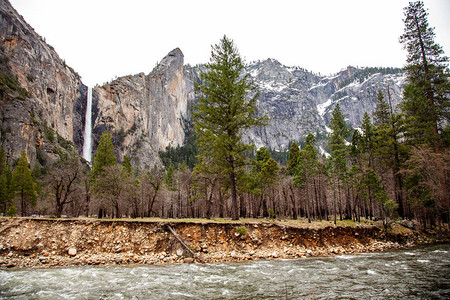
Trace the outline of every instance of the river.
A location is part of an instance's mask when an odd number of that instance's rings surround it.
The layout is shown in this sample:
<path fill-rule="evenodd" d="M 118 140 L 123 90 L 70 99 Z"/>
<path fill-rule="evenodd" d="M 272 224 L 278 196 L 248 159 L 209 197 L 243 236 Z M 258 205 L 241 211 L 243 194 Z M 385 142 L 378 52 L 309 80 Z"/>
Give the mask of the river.
<path fill-rule="evenodd" d="M 105 267 L 81 267 L 48 269 L 0 270 L 0 298 L 29 299 L 336 299 L 450 299 L 450 244 L 405 250 L 318 258 L 312 257 L 294 260 L 273 260 L 242 263 L 212 264 L 188 264 L 155 266 Z"/>

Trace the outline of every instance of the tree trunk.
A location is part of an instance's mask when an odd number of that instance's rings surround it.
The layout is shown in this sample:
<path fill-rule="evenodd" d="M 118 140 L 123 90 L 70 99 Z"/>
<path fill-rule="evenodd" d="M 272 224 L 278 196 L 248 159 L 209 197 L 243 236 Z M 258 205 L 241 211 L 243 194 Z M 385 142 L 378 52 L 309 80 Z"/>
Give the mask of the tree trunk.
<path fill-rule="evenodd" d="M 57 218 L 61 218 L 62 214 L 63 206 L 59 203 L 57 203 L 56 212 L 56 216 Z"/>
<path fill-rule="evenodd" d="M 84 207 L 85 215 L 87 218 L 89 215 L 89 209 L 90 197 L 88 184 L 84 185 L 86 186 L 85 205 Z"/>
<path fill-rule="evenodd" d="M 229 178 L 230 182 L 231 202 L 232 209 L 231 207 L 231 214 L 232 220 L 239 220 L 239 207 L 237 198 L 236 185 L 236 180 L 234 170 L 232 170 L 229 175 L 231 177 Z"/>
<path fill-rule="evenodd" d="M 336 188 L 336 183 L 334 179 L 333 199 L 333 207 L 334 221 L 335 226 L 337 222 L 336 218 L 337 220 L 337 205 Z"/>
<path fill-rule="evenodd" d="M 306 192 L 306 202 L 305 200 L 306 207 L 306 211 L 308 222 L 311 223 L 310 208 L 310 195 L 308 185 L 308 180 L 306 180 L 305 188 Z"/>
<path fill-rule="evenodd" d="M 296 204 L 295 197 L 295 196 L 292 186 L 290 186 L 291 194 L 290 196 L 292 204 L 293 208 L 292 206 L 293 219 L 295 219 L 295 221 L 298 217 Z"/>
<path fill-rule="evenodd" d="M 22 188 L 21 193 L 21 216 L 24 217 L 25 215 L 25 200 L 24 191 Z"/>

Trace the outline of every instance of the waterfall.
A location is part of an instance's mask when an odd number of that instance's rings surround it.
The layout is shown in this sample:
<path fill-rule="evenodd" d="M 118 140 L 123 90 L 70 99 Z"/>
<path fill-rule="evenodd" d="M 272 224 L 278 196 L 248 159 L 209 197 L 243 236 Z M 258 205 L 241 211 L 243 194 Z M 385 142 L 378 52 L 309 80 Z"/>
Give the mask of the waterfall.
<path fill-rule="evenodd" d="M 92 89 L 88 87 L 87 102 L 85 121 L 84 139 L 83 146 L 83 157 L 89 162 L 91 162 L 92 154 Z"/>

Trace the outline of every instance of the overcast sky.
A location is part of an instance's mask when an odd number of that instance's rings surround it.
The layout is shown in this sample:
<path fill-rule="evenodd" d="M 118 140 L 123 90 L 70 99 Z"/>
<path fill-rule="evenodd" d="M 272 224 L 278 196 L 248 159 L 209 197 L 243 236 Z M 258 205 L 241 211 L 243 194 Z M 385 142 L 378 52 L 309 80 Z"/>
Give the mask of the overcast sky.
<path fill-rule="evenodd" d="M 84 83 L 88 85 L 102 84 L 116 77 L 142 72 L 147 73 L 171 50 L 178 47 L 184 52 L 185 63 L 194 64 L 209 62 L 211 45 L 217 44 L 224 34 L 233 39 L 246 62 L 274 58 L 286 65 L 297 66 L 325 75 L 335 73 L 349 65 L 358 66 L 384 66 L 403 67 L 406 54 L 397 40 L 403 32 L 403 8 L 408 5 L 408 0 L 378 0 L 374 1 L 352 0 L 275 0 L 271 1 L 259 0 L 169 0 L 125 0 L 9 0 L 31 26 L 52 45 L 63 59 L 81 75 Z M 424 0 L 425 7 L 429 9 L 429 24 L 435 28 L 436 40 L 443 48 L 448 57 L 450 53 L 450 0 Z"/>

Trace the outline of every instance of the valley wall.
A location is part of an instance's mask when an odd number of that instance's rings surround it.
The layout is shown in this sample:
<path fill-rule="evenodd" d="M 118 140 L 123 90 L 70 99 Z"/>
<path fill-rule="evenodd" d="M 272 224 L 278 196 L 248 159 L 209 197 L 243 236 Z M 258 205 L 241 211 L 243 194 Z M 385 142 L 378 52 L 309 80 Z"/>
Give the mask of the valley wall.
<path fill-rule="evenodd" d="M 22 151 L 26 150 L 29 161 L 33 165 L 39 155 L 42 164 L 51 163 L 59 158 L 59 152 L 68 150 L 58 145 L 64 140 L 72 144 L 79 153 L 82 147 L 85 109 L 87 93 L 87 88 L 82 82 L 80 76 L 61 59 L 53 48 L 45 42 L 11 5 L 6 0 L 0 2 L 0 46 L 2 82 L 3 90 L 0 105 L 0 114 L 1 140 L 9 159 L 17 159 Z M 27 91 L 26 95 L 18 95 L 11 86 L 6 87 L 11 80 L 15 82 Z"/>

